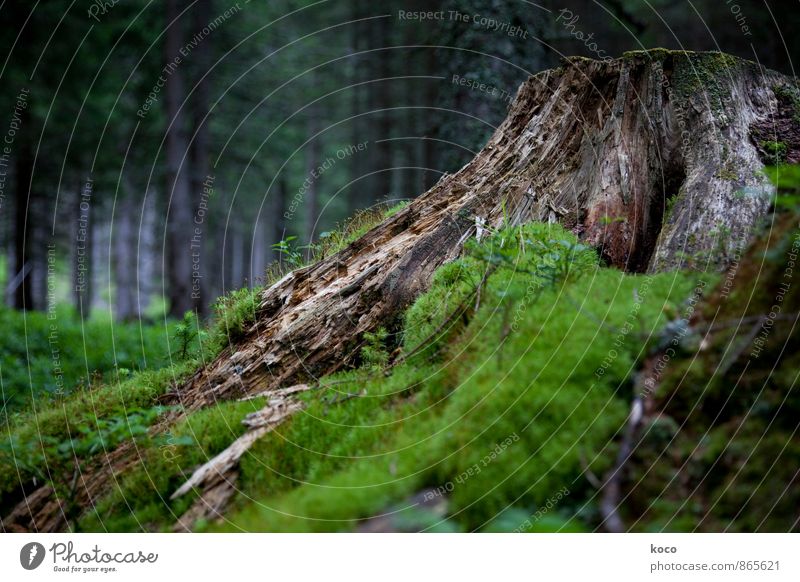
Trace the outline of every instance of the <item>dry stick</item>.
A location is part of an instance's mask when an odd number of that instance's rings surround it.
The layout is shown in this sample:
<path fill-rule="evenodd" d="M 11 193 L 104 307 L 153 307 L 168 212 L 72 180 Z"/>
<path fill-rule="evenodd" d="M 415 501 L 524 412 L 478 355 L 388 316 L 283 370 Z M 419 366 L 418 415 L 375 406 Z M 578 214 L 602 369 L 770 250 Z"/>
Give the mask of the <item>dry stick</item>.
<path fill-rule="evenodd" d="M 585 455 L 584 451 L 581 449 L 579 452 L 579 462 L 584 475 L 591 486 L 598 490 L 602 490 L 603 484 L 600 480 L 591 469 L 588 464 Z"/>
<path fill-rule="evenodd" d="M 641 398 L 637 395 L 633 401 L 627 423 L 613 469 L 606 476 L 602 488 L 602 493 L 600 507 L 603 518 L 601 525 L 605 525 L 606 530 L 613 533 L 620 533 L 625 531 L 624 523 L 618 513 L 624 466 L 631 456 L 635 448 L 633 443 L 637 430 L 642 418 L 644 405 Z"/>
<path fill-rule="evenodd" d="M 719 377 L 724 377 L 730 369 L 738 360 L 747 348 L 747 347 L 751 345 L 767 316 L 760 316 L 753 324 L 747 336 L 730 356 L 720 365 L 720 369 L 714 374 Z"/>

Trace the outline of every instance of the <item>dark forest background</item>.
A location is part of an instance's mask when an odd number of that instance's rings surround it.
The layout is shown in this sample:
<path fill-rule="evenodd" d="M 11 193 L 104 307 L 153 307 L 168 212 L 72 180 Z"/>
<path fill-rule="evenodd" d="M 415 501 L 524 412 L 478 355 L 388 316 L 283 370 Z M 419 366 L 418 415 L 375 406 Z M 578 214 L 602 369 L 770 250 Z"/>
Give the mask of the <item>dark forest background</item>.
<path fill-rule="evenodd" d="M 654 47 L 730 52 L 793 75 L 800 17 L 795 3 L 710 0 L 593 1 L 449 0 L 444 2 L 339 0 L 262 2 L 255 0 L 72 1 L 50 0 L 43 2 L 1 2 L 0 189 L 0 272 L 7 309 L 46 310 L 56 305 L 86 319 L 99 312 L 121 320 L 178 316 L 191 309 L 204 315 L 215 298 L 237 287 L 258 285 L 270 263 L 286 259 L 281 240 L 301 247 L 322 237 L 360 209 L 411 199 L 469 160 L 504 117 L 510 99 L 526 76 L 557 65 L 562 55 L 619 56 L 623 51 Z M 400 17 L 400 11 L 438 11 L 484 16 L 504 25 L 497 28 L 453 18 L 420 21 Z"/>

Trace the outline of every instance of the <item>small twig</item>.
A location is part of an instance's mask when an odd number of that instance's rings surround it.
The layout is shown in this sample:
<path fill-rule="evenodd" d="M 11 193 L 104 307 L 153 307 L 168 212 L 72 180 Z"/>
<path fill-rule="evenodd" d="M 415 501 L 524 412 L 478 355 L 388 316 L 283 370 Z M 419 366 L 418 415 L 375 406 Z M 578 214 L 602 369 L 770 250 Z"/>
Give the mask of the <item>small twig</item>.
<path fill-rule="evenodd" d="M 744 352 L 752 343 L 761 328 L 766 317 L 762 316 L 753 323 L 747 336 L 740 344 L 734 352 L 720 364 L 719 370 L 714 374 L 719 377 L 724 377 L 730 369 L 738 360 Z"/>
<path fill-rule="evenodd" d="M 588 465 L 583 450 L 579 450 L 579 462 L 584 475 L 591 486 L 598 490 L 602 489 L 603 485 L 601 481 L 594 473 Z"/>
<path fill-rule="evenodd" d="M 602 493 L 600 507 L 603 520 L 600 525 L 604 525 L 606 530 L 613 533 L 620 533 L 626 530 L 619 513 L 620 498 L 625 465 L 632 455 L 635 449 L 634 442 L 637 430 L 642 419 L 644 406 L 642 401 L 639 397 L 635 397 L 632 403 L 627 425 L 623 436 L 613 469 L 607 473 L 602 486 Z"/>
<path fill-rule="evenodd" d="M 330 400 L 325 400 L 323 396 L 323 401 L 330 405 L 335 404 L 339 404 L 354 398 L 366 396 L 367 392 L 367 389 L 363 389 L 359 392 L 355 393 L 350 393 L 338 394 L 331 397 Z"/>

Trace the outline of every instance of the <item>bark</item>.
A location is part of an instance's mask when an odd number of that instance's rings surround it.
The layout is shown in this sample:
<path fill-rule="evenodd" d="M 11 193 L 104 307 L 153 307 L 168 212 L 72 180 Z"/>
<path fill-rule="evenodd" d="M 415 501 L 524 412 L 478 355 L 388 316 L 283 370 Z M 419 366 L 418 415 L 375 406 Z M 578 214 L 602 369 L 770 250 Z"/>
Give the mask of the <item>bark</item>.
<path fill-rule="evenodd" d="M 534 220 L 559 221 L 597 248 L 611 265 L 632 271 L 659 270 L 686 262 L 687 249 L 713 258 L 721 241 L 708 233 L 723 227 L 733 236 L 742 236 L 770 206 L 757 142 L 751 133 L 773 118 L 779 104 L 774 91 L 791 80 L 775 72 L 759 70 L 754 64 L 718 54 L 676 53 L 658 50 L 606 62 L 570 58 L 560 69 L 542 72 L 522 84 L 506 118 L 482 151 L 456 174 L 443 176 L 430 190 L 339 253 L 316 264 L 292 272 L 263 292 L 255 322 L 237 342 L 164 399 L 188 411 L 257 393 L 275 394 L 283 387 L 302 382 L 313 385 L 316 378 L 356 362 L 363 333 L 397 321 L 404 309 L 427 287 L 436 268 L 459 255 L 464 242 L 475 234 L 476 223 L 492 229 Z M 789 156 L 800 154 L 796 123 L 778 137 L 787 141 Z M 750 186 L 752 195 L 736 196 L 736 192 Z M 674 198 L 668 218 L 663 217 L 668 201 Z M 91 487 L 101 488 L 99 476 Z"/>

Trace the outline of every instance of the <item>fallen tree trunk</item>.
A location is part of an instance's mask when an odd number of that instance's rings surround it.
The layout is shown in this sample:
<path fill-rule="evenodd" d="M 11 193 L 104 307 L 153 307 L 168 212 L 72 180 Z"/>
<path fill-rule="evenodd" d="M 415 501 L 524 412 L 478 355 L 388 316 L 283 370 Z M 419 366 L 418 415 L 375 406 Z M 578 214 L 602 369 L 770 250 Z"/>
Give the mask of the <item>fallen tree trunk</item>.
<path fill-rule="evenodd" d="M 456 174 L 446 175 L 431 189 L 333 257 L 291 273 L 263 292 L 255 321 L 243 337 L 168 398 L 188 412 L 224 400 L 277 390 L 298 382 L 308 382 L 357 361 L 363 334 L 382 325 L 392 327 L 406 306 L 425 290 L 435 269 L 458 255 L 465 241 L 479 231 L 538 220 L 560 222 L 597 248 L 607 263 L 632 272 L 654 271 L 704 260 L 723 260 L 715 251 L 738 243 L 770 205 L 770 190 L 760 172 L 770 151 L 766 141 L 785 142 L 787 159 L 800 161 L 797 125 L 791 107 L 800 100 L 781 98 L 798 92 L 792 80 L 776 72 L 760 70 L 755 64 L 717 53 L 690 53 L 659 50 L 629 54 L 608 63 L 573 57 L 558 68 L 532 76 L 520 88 L 506 118 L 483 150 Z M 36 528 L 36 507 L 28 511 Z"/>

